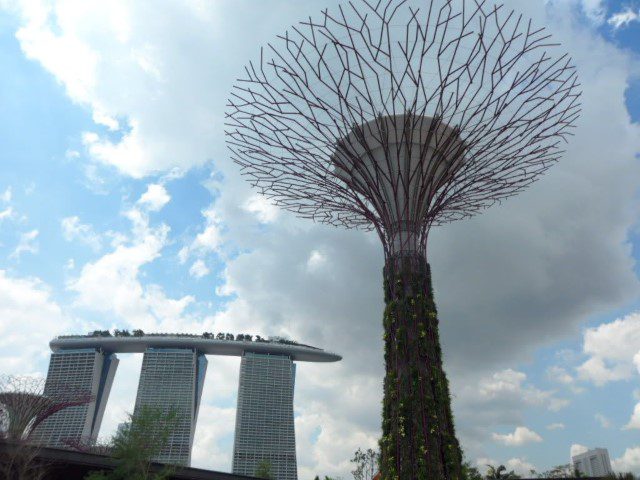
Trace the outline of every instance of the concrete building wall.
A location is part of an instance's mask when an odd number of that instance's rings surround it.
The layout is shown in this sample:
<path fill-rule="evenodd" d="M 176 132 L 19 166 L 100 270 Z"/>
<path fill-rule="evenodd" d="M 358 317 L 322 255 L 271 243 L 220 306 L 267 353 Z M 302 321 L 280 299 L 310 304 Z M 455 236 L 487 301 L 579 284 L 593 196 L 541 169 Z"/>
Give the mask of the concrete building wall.
<path fill-rule="evenodd" d="M 607 449 L 601 448 L 597 448 L 572 457 L 572 462 L 574 469 L 579 470 L 583 475 L 595 477 L 602 477 L 614 472 L 613 471 L 611 465 L 609 454 Z"/>
<path fill-rule="evenodd" d="M 275 480 L 297 480 L 297 470 L 293 408 L 295 376 L 295 366 L 290 357 L 286 356 L 245 353 L 241 360 L 233 458 L 233 474 L 253 476 L 262 461 L 269 461 Z"/>
<path fill-rule="evenodd" d="M 62 391 L 91 393 L 95 400 L 85 405 L 71 407 L 61 410 L 44 421 L 35 431 L 33 435 L 35 440 L 45 445 L 55 447 L 67 447 L 65 440 L 86 441 L 96 440 L 119 360 L 114 354 L 107 354 L 95 349 L 80 349 L 78 350 L 62 350 L 51 354 L 50 362 L 44 390 L 45 394 L 54 395 Z"/>
<path fill-rule="evenodd" d="M 191 453 L 197 418 L 207 364 L 206 357 L 193 349 L 188 349 L 166 348 L 168 349 L 148 349 L 144 354 L 135 407 L 134 414 L 139 413 L 144 405 L 162 409 L 165 413 L 174 410 L 177 416 L 175 425 L 169 437 L 168 444 L 155 460 L 160 462 L 186 466 L 190 465 Z"/>

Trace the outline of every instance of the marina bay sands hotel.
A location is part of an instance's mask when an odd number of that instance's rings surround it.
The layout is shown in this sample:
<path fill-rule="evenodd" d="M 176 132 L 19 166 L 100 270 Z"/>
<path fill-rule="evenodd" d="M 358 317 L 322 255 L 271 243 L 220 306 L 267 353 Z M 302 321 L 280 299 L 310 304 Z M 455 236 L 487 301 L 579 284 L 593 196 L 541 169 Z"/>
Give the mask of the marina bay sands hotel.
<path fill-rule="evenodd" d="M 241 335 L 236 338 L 210 335 L 145 335 L 139 332 L 136 336 L 112 336 L 107 332 L 92 335 L 58 337 L 50 342 L 52 352 L 44 393 L 60 388 L 70 388 L 91 393 L 96 400 L 86 405 L 71 407 L 54 414 L 40 425 L 35 433 L 41 443 L 51 446 L 66 447 L 70 439 L 76 441 L 97 438 L 118 363 L 117 353 L 144 353 L 133 415 L 146 405 L 177 412 L 177 420 L 166 446 L 157 461 L 189 466 L 196 423 L 207 366 L 206 355 L 241 356 L 233 458 L 233 473 L 252 476 L 263 461 L 269 461 L 276 480 L 297 480 L 297 471 L 293 407 L 296 361 L 319 362 L 333 362 L 341 360 L 340 356 L 317 348 L 277 338 L 268 340 Z"/>

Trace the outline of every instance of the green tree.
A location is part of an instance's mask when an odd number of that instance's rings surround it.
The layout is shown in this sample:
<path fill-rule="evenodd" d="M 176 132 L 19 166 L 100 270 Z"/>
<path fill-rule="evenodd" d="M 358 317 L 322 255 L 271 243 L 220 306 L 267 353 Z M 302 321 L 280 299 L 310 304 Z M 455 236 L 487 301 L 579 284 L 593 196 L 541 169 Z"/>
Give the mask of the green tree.
<path fill-rule="evenodd" d="M 487 465 L 488 469 L 485 477 L 489 480 L 507 480 L 518 479 L 521 477 L 516 474 L 513 470 L 508 472 L 505 466 L 501 465 L 497 467 L 491 465 Z"/>
<path fill-rule="evenodd" d="M 152 470 L 152 459 L 158 455 L 167 444 L 171 432 L 175 426 L 177 418 L 176 411 L 166 412 L 159 408 L 144 406 L 137 415 L 129 415 L 129 421 L 124 424 L 112 439 L 112 455 L 116 462 L 116 466 L 113 471 L 106 473 L 104 471 L 92 472 L 87 476 L 85 480 L 167 480 L 176 468 L 172 466 L 166 466 L 157 472 Z"/>
<path fill-rule="evenodd" d="M 483 480 L 482 476 L 478 469 L 472 465 L 470 461 L 466 460 L 462 464 L 462 480 Z"/>
<path fill-rule="evenodd" d="M 379 470 L 380 453 L 372 449 L 368 449 L 364 453 L 360 448 L 354 453 L 354 457 L 350 461 L 355 464 L 356 468 L 351 472 L 355 480 L 372 480 Z"/>
<path fill-rule="evenodd" d="M 272 463 L 268 460 L 263 460 L 258 466 L 255 473 L 255 477 L 265 479 L 269 479 L 273 480 L 274 478 L 272 471 Z"/>

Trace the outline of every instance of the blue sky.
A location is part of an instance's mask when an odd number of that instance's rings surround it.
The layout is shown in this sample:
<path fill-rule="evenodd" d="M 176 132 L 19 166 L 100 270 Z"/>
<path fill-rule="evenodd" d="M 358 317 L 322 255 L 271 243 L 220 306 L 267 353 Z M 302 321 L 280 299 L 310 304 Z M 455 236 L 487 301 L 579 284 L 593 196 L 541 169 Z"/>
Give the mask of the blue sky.
<path fill-rule="evenodd" d="M 349 476 L 349 460 L 355 448 L 373 446 L 379 433 L 382 359 L 380 337 L 382 256 L 377 239 L 365 233 L 340 231 L 293 218 L 257 196 L 241 178 L 225 151 L 223 117 L 227 94 L 246 61 L 256 57 L 258 48 L 290 25 L 337 2 L 269 0 L 144 4 L 76 2 L 0 2 L 0 144 L 0 372 L 44 375 L 48 362 L 47 341 L 55 335 L 101 328 L 139 327 L 149 331 L 227 331 L 292 337 L 344 354 L 339 365 L 299 365 L 296 395 L 296 421 L 300 478 L 321 474 Z M 568 462 L 570 448 L 607 446 L 617 468 L 640 473 L 640 327 L 638 203 L 640 136 L 640 1 L 505 1 L 548 28 L 575 58 L 584 86 L 585 110 L 565 159 L 525 194 L 472 220 L 445 227 L 432 235 L 430 250 L 458 431 L 468 458 L 479 463 L 502 462 L 522 472 Z M 237 358 L 210 360 L 194 454 L 194 465 L 229 471 L 238 369 Z M 107 436 L 133 405 L 140 356 L 123 356 L 101 433 Z"/>

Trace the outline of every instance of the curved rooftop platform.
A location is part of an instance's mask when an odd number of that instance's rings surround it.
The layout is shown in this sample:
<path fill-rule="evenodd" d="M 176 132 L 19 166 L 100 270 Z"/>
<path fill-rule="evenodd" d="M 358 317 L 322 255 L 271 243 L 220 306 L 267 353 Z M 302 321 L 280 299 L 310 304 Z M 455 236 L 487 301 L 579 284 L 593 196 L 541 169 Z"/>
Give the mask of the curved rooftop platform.
<path fill-rule="evenodd" d="M 222 340 L 194 335 L 168 335 L 116 336 L 64 336 L 53 339 L 50 343 L 51 350 L 55 352 L 62 350 L 75 349 L 98 348 L 111 353 L 143 353 L 149 348 L 170 348 L 195 349 L 204 354 L 230 356 L 241 356 L 246 352 L 288 356 L 295 361 L 320 362 L 336 362 L 343 358 L 339 355 L 314 347 L 293 342 L 233 340 Z"/>

